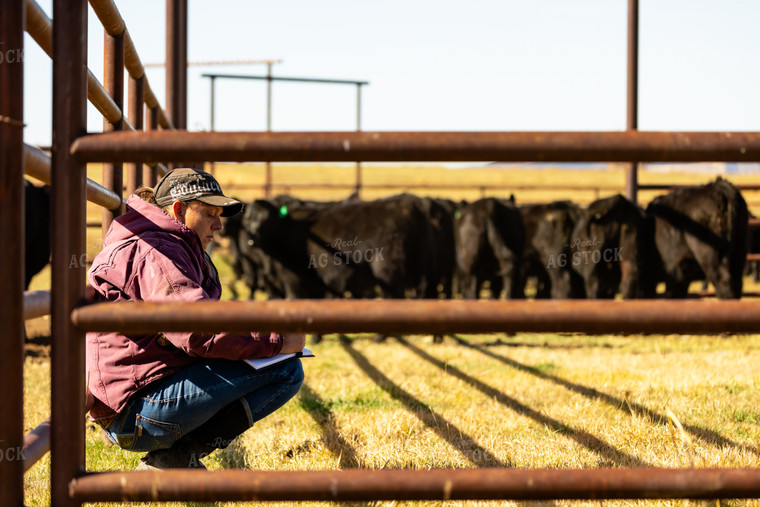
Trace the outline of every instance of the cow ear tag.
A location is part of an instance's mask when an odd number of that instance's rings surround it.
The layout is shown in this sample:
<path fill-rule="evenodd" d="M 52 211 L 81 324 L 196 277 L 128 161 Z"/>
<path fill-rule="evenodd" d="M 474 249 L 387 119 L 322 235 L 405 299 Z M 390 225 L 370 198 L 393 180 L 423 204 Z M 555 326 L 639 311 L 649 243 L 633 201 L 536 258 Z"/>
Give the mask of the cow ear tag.
<path fill-rule="evenodd" d="M 460 219 L 461 215 L 461 212 L 458 210 L 456 210 L 454 214 L 456 220 Z"/>
<path fill-rule="evenodd" d="M 288 210 L 286 205 L 282 205 L 279 210 L 279 213 L 280 217 L 284 217 L 288 214 Z"/>

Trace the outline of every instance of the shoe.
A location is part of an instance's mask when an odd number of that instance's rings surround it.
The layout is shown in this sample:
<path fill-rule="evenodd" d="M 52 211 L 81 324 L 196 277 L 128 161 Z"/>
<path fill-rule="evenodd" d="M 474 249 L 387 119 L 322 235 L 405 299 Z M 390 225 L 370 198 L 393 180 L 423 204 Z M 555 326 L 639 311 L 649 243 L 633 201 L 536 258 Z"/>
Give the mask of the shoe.
<path fill-rule="evenodd" d="M 150 451 L 140 461 L 135 470 L 196 469 L 207 469 L 200 460 L 215 450 L 225 448 L 240 434 L 249 428 L 253 423 L 250 418 L 250 412 L 244 398 L 227 405 L 205 423 L 175 442 L 171 448 Z"/>
<path fill-rule="evenodd" d="M 135 471 L 162 471 L 163 469 L 150 465 L 145 459 L 146 458 L 141 458 L 138 464 L 135 468 Z"/>
<path fill-rule="evenodd" d="M 205 470 L 206 468 L 200 460 L 200 458 L 205 457 L 205 453 L 199 456 L 194 452 L 185 446 L 175 444 L 172 448 L 166 449 L 161 449 L 149 452 L 142 458 L 135 470 L 150 470 L 152 471 L 170 469 L 201 469 Z"/>

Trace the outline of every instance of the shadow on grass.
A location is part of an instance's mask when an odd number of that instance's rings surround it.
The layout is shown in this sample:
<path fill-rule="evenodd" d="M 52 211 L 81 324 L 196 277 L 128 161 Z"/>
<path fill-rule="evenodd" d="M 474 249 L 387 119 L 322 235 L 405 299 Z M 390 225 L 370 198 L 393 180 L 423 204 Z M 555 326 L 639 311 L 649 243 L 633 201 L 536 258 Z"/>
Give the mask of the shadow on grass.
<path fill-rule="evenodd" d="M 570 382 L 559 377 L 520 363 L 512 359 L 498 355 L 481 346 L 471 344 L 459 336 L 451 335 L 460 345 L 477 350 L 487 356 L 509 366 L 536 376 L 542 379 L 547 380 L 590 399 L 598 399 L 617 409 L 630 414 L 648 418 L 653 424 L 664 425 L 669 424 L 670 420 L 667 416 L 658 413 L 640 404 L 616 397 L 593 388 Z M 739 444 L 710 430 L 696 426 L 682 423 L 684 430 L 690 434 L 718 447 L 730 446 L 758 455 L 758 450 L 753 447 Z"/>
<path fill-rule="evenodd" d="M 553 343 L 546 341 L 542 343 L 516 341 L 510 337 L 505 341 L 498 337 L 495 341 L 488 343 L 484 343 L 479 347 L 495 347 L 499 346 L 517 348 L 534 348 L 551 349 L 570 350 L 588 348 L 601 348 L 606 349 L 617 348 L 617 346 L 606 343 L 597 344 L 574 342 Z M 564 334 L 559 333 L 556 335 L 565 337 L 570 340 L 577 335 L 573 333 Z M 462 339 L 457 335 L 447 335 L 458 341 Z"/>
<path fill-rule="evenodd" d="M 340 343 L 348 354 L 353 358 L 356 363 L 374 382 L 394 399 L 400 402 L 423 423 L 454 448 L 466 459 L 475 465 L 481 467 L 512 467 L 512 464 L 502 462 L 488 450 L 478 445 L 474 439 L 449 422 L 439 414 L 435 413 L 430 407 L 410 394 L 393 382 L 369 362 L 366 357 L 352 347 L 351 339 L 342 335 Z"/>
<path fill-rule="evenodd" d="M 32 337 L 27 336 L 25 339 L 24 348 L 24 354 L 25 358 L 31 358 L 41 360 L 50 359 L 51 345 L 51 337 L 49 333 L 45 335 L 31 336 Z"/>
<path fill-rule="evenodd" d="M 302 406 L 322 429 L 322 440 L 334 456 L 339 457 L 339 468 L 364 468 L 357 455 L 355 450 L 347 440 L 341 435 L 336 423 L 334 415 L 322 398 L 306 384 L 302 384 L 299 394 Z"/>
<path fill-rule="evenodd" d="M 457 368 L 438 359 L 400 337 L 395 337 L 399 342 L 423 359 L 438 367 L 443 371 L 467 383 L 498 402 L 521 415 L 528 417 L 560 434 L 562 434 L 575 441 L 592 452 L 599 455 L 609 463 L 621 466 L 631 466 L 642 467 L 651 466 L 643 460 L 619 450 L 596 436 L 583 430 L 570 427 L 527 406 L 499 391 L 468 375 Z"/>

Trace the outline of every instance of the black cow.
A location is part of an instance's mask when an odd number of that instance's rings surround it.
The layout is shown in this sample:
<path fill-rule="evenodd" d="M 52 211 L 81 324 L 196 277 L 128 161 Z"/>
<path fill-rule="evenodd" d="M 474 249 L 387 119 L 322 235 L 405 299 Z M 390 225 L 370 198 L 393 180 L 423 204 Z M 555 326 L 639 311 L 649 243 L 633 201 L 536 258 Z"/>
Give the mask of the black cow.
<path fill-rule="evenodd" d="M 650 268 L 656 263 L 653 256 L 652 233 L 652 222 L 648 220 L 644 211 L 621 195 L 617 195 L 592 202 L 585 211 L 575 226 L 570 243 L 570 257 L 566 260 L 583 279 L 587 298 L 591 299 L 612 298 L 619 292 L 623 298 L 633 298 L 654 297 L 656 284 Z"/>
<path fill-rule="evenodd" d="M 352 297 L 374 297 L 378 295 L 387 298 L 422 297 L 435 297 L 437 284 L 434 272 L 434 233 L 421 199 L 411 194 L 402 194 L 369 202 L 351 201 L 319 211 L 310 229 L 307 247 L 310 267 L 315 269 L 328 290 L 339 295 L 349 292 Z"/>
<path fill-rule="evenodd" d="M 520 286 L 523 291 L 528 278 L 535 277 L 537 281 L 536 298 L 550 298 L 561 299 L 585 297 L 583 279 L 572 268 L 571 240 L 574 227 L 582 215 L 582 208 L 568 201 L 557 201 L 547 204 L 526 205 L 518 207 L 524 222 L 526 239 L 522 265 L 520 272 Z"/>
<path fill-rule="evenodd" d="M 243 221 L 246 230 L 250 237 L 250 255 L 257 268 L 261 282 L 270 293 L 280 293 L 289 298 L 352 297 L 383 297 L 429 296 L 433 289 L 431 270 L 432 230 L 418 198 L 410 195 L 402 195 L 370 202 L 353 200 L 329 205 L 292 204 L 281 205 L 268 201 L 258 200 L 248 206 Z"/>
<path fill-rule="evenodd" d="M 25 205 L 25 258 L 24 288 L 27 290 L 33 277 L 43 269 L 50 262 L 51 248 L 51 189 L 49 185 L 37 186 L 24 179 Z"/>
<path fill-rule="evenodd" d="M 718 298 L 740 298 L 742 293 L 742 276 L 748 248 L 748 211 L 746 203 L 738 190 L 729 182 L 719 177 L 716 181 L 705 185 L 675 189 L 663 196 L 657 197 L 648 205 L 647 212 L 654 218 L 655 226 L 654 240 L 661 262 L 662 273 L 666 286 L 665 297 L 686 297 L 690 281 L 704 279 L 713 284 Z"/>
<path fill-rule="evenodd" d="M 246 251 L 249 247 L 249 243 L 252 241 L 243 224 L 243 213 L 224 219 L 223 226 L 220 236 L 228 238 L 228 245 L 229 255 L 232 260 L 231 266 L 236 280 L 242 279 L 250 290 L 249 299 L 254 299 L 255 289 L 260 288 L 255 266 Z M 234 298 L 239 298 L 233 283 L 231 287 Z"/>
<path fill-rule="evenodd" d="M 502 200 L 494 198 L 484 198 L 465 206 L 461 209 L 455 222 L 455 245 L 457 268 L 461 294 L 465 299 L 478 299 L 483 282 L 488 281 L 492 298 L 499 298 L 503 289 L 506 288 L 506 298 L 522 298 L 517 275 L 524 248 L 525 235 L 523 222 L 520 213 L 514 205 L 514 199 Z"/>
<path fill-rule="evenodd" d="M 458 204 L 450 200 L 425 197 L 420 200 L 423 209 L 430 223 L 433 242 L 431 264 L 431 282 L 436 288 L 440 285 L 440 293 L 436 290 L 436 294 L 440 294 L 447 298 L 451 299 L 453 288 L 453 278 L 456 266 L 454 232 L 454 218 Z"/>
<path fill-rule="evenodd" d="M 760 227 L 750 225 L 748 228 L 748 254 L 760 254 Z M 745 275 L 748 275 L 752 277 L 753 282 L 757 283 L 760 279 L 760 261 L 753 260 L 747 262 L 745 266 Z M 750 219 L 757 218 L 750 212 L 749 217 Z"/>
<path fill-rule="evenodd" d="M 229 237 L 229 252 L 232 259 L 232 268 L 237 280 L 242 279 L 250 290 L 249 299 L 253 298 L 256 290 L 265 291 L 270 299 L 279 299 L 287 297 L 287 290 L 281 281 L 292 276 L 288 269 L 269 258 L 261 248 L 254 246 L 255 238 L 246 227 L 246 223 L 255 222 L 262 219 L 262 215 L 284 216 L 295 210 L 302 210 L 297 212 L 300 216 L 304 209 L 325 209 L 338 203 L 334 202 L 305 201 L 292 196 L 282 194 L 267 200 L 256 201 L 252 204 L 255 208 L 225 220 L 222 236 Z M 302 293 L 293 286 L 289 297 L 298 297 L 296 293 Z M 320 291 L 309 290 L 310 297 L 316 297 Z"/>
<path fill-rule="evenodd" d="M 241 263 L 250 275 L 246 277 L 246 282 L 251 284 L 251 290 L 261 289 L 273 299 L 284 298 L 294 299 L 303 298 L 322 298 L 325 294 L 324 287 L 314 273 L 307 269 L 306 240 L 309 224 L 293 216 L 303 216 L 304 212 L 303 208 L 287 209 L 268 200 L 257 200 L 247 205 L 242 218 L 243 232 L 239 237 L 239 248 L 242 259 Z"/>

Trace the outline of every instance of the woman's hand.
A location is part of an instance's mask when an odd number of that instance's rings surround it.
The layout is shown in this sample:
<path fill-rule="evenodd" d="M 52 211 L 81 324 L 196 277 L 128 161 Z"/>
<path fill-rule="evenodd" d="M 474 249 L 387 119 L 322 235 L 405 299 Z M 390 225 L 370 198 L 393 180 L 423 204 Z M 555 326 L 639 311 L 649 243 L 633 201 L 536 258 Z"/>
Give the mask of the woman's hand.
<path fill-rule="evenodd" d="M 287 353 L 300 352 L 304 347 L 306 342 L 306 338 L 304 334 L 283 334 L 283 346 L 280 353 Z"/>

